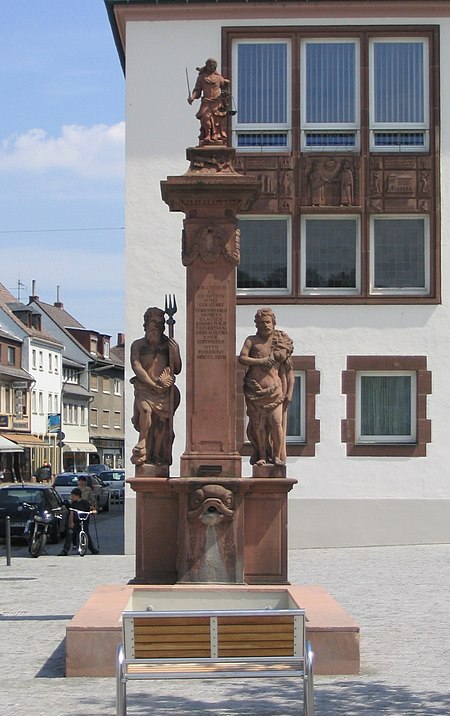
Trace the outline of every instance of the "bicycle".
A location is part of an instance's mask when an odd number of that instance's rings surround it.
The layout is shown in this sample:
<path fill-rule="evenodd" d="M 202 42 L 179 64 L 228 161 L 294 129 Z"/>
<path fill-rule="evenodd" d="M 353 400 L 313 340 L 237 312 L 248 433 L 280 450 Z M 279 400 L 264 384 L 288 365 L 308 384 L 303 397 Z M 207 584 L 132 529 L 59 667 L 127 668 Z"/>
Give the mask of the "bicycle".
<path fill-rule="evenodd" d="M 92 511 L 85 511 L 70 507 L 69 510 L 77 513 L 80 524 L 80 528 L 78 534 L 78 552 L 80 556 L 84 556 L 86 554 L 88 546 L 88 537 L 84 525 L 86 521 L 89 517 Z"/>

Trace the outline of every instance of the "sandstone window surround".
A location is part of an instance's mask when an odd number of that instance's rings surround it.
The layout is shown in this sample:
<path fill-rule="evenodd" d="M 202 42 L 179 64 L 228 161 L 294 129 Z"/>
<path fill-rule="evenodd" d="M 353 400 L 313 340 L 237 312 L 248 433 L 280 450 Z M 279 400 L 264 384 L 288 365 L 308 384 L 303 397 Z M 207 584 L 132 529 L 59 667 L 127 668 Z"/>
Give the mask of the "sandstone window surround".
<path fill-rule="evenodd" d="M 347 368 L 342 374 L 342 391 L 347 397 L 347 414 L 341 425 L 342 442 L 347 443 L 347 456 L 394 457 L 426 457 L 426 444 L 431 442 L 431 422 L 427 417 L 427 395 L 431 393 L 431 374 L 427 369 L 427 358 L 423 356 L 347 356 Z"/>
<path fill-rule="evenodd" d="M 351 303 L 372 304 L 440 303 L 439 46 L 439 27 L 431 25 L 347 26 L 338 27 L 224 27 L 222 71 L 231 78 L 237 113 L 229 119 L 228 132 L 237 151 L 235 167 L 241 173 L 254 175 L 261 180 L 261 193 L 250 215 L 241 216 L 241 265 L 238 276 L 237 294 L 239 304 L 254 303 L 255 297 L 274 303 Z"/>

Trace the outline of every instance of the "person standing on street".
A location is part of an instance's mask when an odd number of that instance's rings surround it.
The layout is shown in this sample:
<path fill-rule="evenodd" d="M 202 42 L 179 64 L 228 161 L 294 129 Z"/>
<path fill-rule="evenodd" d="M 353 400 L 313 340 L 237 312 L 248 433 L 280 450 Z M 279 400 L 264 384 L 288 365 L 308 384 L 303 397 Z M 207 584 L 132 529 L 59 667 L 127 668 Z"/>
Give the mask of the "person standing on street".
<path fill-rule="evenodd" d="M 69 511 L 69 522 L 63 548 L 58 556 L 67 556 L 72 543 L 76 545 L 80 528 L 80 522 L 77 512 Z M 71 507 L 76 510 L 91 512 L 93 511 L 88 500 L 82 499 L 82 492 L 80 488 L 74 488 L 71 493 Z M 94 546 L 89 530 L 89 516 L 84 523 L 84 529 L 86 533 L 88 541 L 88 550 L 93 554 L 98 554 L 99 550 Z"/>

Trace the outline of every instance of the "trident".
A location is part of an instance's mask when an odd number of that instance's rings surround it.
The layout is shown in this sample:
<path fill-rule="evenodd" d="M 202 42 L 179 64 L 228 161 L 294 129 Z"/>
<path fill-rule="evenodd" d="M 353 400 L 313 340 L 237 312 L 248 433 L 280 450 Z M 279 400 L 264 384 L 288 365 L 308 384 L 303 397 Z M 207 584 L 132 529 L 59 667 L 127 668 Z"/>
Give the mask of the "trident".
<path fill-rule="evenodd" d="M 177 306 L 176 301 L 174 293 L 173 295 L 165 295 L 165 313 L 168 315 L 167 324 L 169 328 L 169 337 L 172 338 L 174 337 L 174 328 L 175 320 L 173 317 L 177 310 Z"/>
<path fill-rule="evenodd" d="M 175 295 L 169 295 L 165 294 L 165 313 L 168 317 L 166 322 L 168 326 L 170 339 L 174 339 L 174 327 L 175 321 L 174 316 L 177 311 L 177 307 Z M 173 386 L 169 395 L 169 410 L 168 433 L 168 463 L 172 464 L 172 446 L 174 437 L 173 430 L 173 409 L 174 403 Z M 173 348 L 169 343 L 169 366 L 172 377 L 175 379 L 174 370 Z"/>

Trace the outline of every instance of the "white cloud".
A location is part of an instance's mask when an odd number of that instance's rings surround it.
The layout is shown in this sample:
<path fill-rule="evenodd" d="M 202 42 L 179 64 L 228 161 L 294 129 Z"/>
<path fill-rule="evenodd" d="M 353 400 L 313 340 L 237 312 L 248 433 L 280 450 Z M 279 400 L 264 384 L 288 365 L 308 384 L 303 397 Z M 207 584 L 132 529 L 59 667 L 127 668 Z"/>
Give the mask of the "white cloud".
<path fill-rule="evenodd" d="M 31 129 L 22 134 L 12 135 L 0 143 L 0 172 L 26 172 L 43 173 L 55 170 L 66 170 L 83 177 L 122 177 L 124 169 L 125 122 L 120 122 L 110 126 L 102 124 L 91 126 L 67 125 L 62 127 L 61 137 L 51 137 L 42 128 Z"/>

